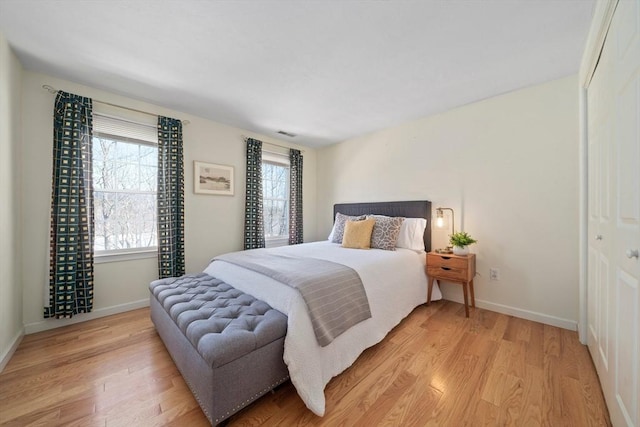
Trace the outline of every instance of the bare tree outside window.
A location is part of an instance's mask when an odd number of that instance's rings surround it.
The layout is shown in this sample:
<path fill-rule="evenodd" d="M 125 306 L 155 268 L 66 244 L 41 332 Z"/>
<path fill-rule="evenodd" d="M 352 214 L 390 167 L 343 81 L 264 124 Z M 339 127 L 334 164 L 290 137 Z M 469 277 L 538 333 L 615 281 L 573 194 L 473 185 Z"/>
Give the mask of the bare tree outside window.
<path fill-rule="evenodd" d="M 157 246 L 156 220 L 157 156 L 157 146 L 148 143 L 94 133 L 93 142 L 93 170 L 95 233 L 94 247 L 96 251 L 112 251 L 153 247 Z"/>
<path fill-rule="evenodd" d="M 289 166 L 287 165 L 269 162 L 263 162 L 262 167 L 263 189 L 263 210 L 265 238 L 288 238 L 289 197 Z"/>

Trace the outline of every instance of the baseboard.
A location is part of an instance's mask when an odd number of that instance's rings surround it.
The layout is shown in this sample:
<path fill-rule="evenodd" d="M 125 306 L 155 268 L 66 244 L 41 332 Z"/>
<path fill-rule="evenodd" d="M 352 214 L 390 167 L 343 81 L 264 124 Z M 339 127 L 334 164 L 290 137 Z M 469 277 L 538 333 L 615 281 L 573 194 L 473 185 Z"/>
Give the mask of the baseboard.
<path fill-rule="evenodd" d="M 577 330 L 577 321 L 557 317 L 546 314 L 509 306 L 482 300 L 476 298 L 475 301 L 477 307 L 500 313 L 514 316 L 520 318 L 537 322 L 570 330 L 575 331 Z M 464 304 L 463 298 L 445 298 L 449 300 Z"/>
<path fill-rule="evenodd" d="M 79 314 L 70 319 L 45 319 L 41 321 L 27 324 L 25 326 L 25 334 L 29 334 L 57 328 L 103 317 L 149 306 L 149 299 L 145 299 L 143 300 L 135 301 L 115 306 L 98 309 L 88 313 Z"/>
<path fill-rule="evenodd" d="M 13 340 L 12 344 L 4 354 L 0 358 L 0 373 L 2 372 L 15 352 L 23 338 L 25 333 L 23 328 L 16 335 Z"/>

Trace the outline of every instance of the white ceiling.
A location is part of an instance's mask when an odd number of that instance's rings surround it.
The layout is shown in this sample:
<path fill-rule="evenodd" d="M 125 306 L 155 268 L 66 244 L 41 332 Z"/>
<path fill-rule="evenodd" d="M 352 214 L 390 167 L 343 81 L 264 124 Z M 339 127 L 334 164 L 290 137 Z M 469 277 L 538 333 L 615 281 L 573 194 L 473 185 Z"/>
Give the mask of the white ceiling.
<path fill-rule="evenodd" d="M 0 28 L 26 68 L 271 136 L 280 129 L 299 135 L 289 141 L 304 145 L 318 147 L 433 114 L 505 92 L 577 73 L 593 10 L 595 0 L 304 1 L 106 0 L 0 0 Z"/>

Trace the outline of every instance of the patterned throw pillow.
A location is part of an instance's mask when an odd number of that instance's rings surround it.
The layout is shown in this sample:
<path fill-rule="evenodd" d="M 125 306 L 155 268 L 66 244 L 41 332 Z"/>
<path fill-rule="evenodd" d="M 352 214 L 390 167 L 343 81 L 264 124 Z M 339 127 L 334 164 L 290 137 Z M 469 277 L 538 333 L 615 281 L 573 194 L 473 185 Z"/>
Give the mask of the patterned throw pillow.
<path fill-rule="evenodd" d="M 396 244 L 404 218 L 402 217 L 392 217 L 377 215 L 369 215 L 366 217 L 375 219 L 375 223 L 371 239 L 371 248 L 375 248 L 394 251 L 396 246 Z"/>
<path fill-rule="evenodd" d="M 354 221 L 358 221 L 366 219 L 365 215 L 359 216 L 352 216 L 344 215 L 338 212 L 335 219 L 333 230 L 331 234 L 331 241 L 334 243 L 342 243 L 346 221 L 349 220 Z"/>

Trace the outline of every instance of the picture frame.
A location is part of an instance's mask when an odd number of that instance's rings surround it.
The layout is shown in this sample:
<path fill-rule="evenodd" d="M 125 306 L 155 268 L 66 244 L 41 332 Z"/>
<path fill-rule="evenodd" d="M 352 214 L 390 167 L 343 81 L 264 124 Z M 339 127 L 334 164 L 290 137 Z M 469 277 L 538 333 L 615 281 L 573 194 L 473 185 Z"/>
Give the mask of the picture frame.
<path fill-rule="evenodd" d="M 234 196 L 234 167 L 232 166 L 209 163 L 197 161 L 194 161 L 194 193 L 198 194 Z"/>

